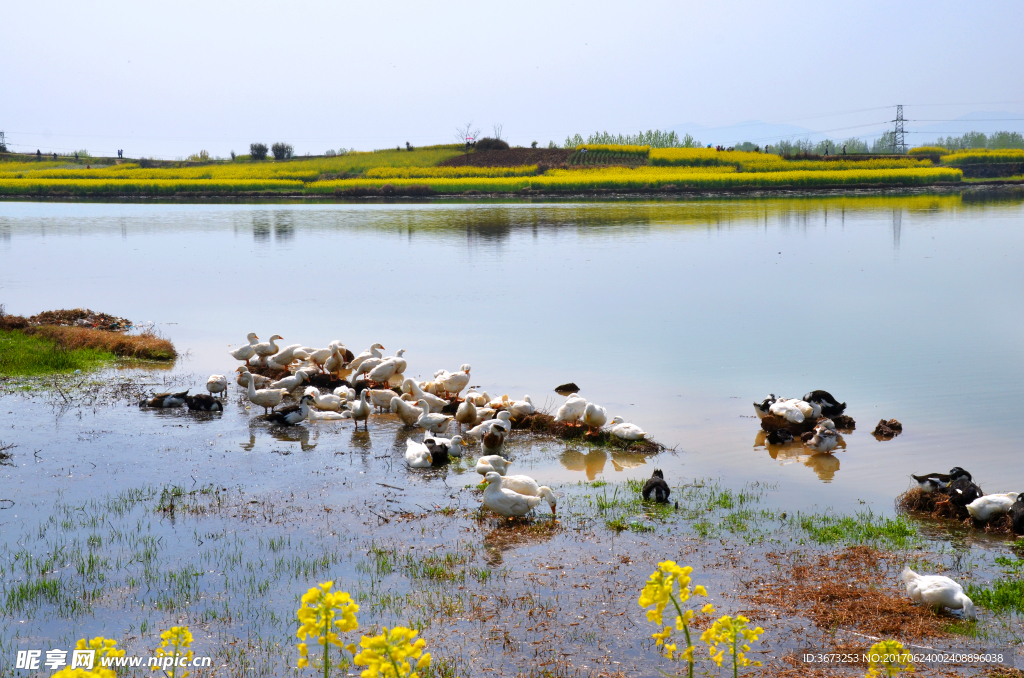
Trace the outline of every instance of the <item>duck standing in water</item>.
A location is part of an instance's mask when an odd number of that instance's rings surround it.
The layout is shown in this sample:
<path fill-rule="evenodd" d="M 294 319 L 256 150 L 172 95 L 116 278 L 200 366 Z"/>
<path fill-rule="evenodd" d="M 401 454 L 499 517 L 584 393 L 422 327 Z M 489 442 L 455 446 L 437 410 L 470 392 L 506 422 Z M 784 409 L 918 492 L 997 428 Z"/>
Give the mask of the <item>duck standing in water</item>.
<path fill-rule="evenodd" d="M 667 503 L 671 490 L 664 478 L 663 472 L 659 469 L 654 469 L 651 479 L 648 479 L 642 489 L 642 496 L 644 500 L 649 500 L 653 497 L 657 503 Z"/>
<path fill-rule="evenodd" d="M 223 375 L 213 374 L 207 379 L 206 388 L 212 397 L 222 393 L 226 393 L 228 386 L 228 382 L 226 376 Z"/>
<path fill-rule="evenodd" d="M 502 487 L 502 476 L 492 471 L 485 474 L 485 479 L 488 485 L 483 494 L 483 506 L 505 517 L 520 517 L 524 516 L 534 509 L 542 501 L 541 497 L 524 495 Z"/>
<path fill-rule="evenodd" d="M 187 406 L 190 411 L 223 411 L 223 403 L 218 399 L 210 395 L 204 394 L 198 394 L 194 396 L 186 396 L 185 401 Z"/>
<path fill-rule="evenodd" d="M 175 408 L 185 406 L 188 395 L 188 390 L 177 393 L 165 393 L 157 394 L 148 399 L 144 399 L 139 403 L 141 407 L 162 408 Z"/>

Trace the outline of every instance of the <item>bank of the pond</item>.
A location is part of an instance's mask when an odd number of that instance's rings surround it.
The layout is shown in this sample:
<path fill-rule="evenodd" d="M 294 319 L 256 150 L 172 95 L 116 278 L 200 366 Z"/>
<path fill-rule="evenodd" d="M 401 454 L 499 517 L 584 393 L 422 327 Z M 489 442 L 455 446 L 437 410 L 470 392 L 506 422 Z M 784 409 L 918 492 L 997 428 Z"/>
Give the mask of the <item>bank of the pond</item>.
<path fill-rule="evenodd" d="M 64 373 L 97 368 L 115 361 L 117 356 L 108 351 L 91 347 L 69 349 L 53 338 L 41 335 L 30 335 L 18 330 L 0 330 L 0 377 L 33 376 L 56 373 Z"/>

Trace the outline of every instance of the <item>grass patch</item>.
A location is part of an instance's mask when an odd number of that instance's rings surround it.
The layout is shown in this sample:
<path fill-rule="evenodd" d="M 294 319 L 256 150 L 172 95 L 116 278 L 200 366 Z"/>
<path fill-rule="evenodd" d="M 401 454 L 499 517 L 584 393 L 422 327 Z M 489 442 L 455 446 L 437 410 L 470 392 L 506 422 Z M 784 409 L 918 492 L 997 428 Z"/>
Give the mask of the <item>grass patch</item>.
<path fill-rule="evenodd" d="M 71 348 L 50 337 L 43 335 L 28 335 L 18 330 L 0 330 L 0 376 L 36 376 L 45 374 L 62 373 L 98 368 L 115 360 L 116 356 L 112 352 L 96 347 L 84 347 Z"/>
<path fill-rule="evenodd" d="M 854 516 L 810 515 L 798 515 L 795 520 L 801 529 L 807 533 L 813 541 L 822 544 L 846 543 L 851 544 L 874 544 L 890 548 L 905 549 L 915 545 L 920 539 L 915 527 L 903 517 L 888 518 L 876 515 L 870 512 L 860 512 Z"/>
<path fill-rule="evenodd" d="M 996 579 L 989 588 L 971 584 L 966 587 L 968 595 L 976 604 L 998 613 L 1011 611 L 1018 612 L 1024 612 L 1024 580 L 1017 578 L 1012 579 Z"/>

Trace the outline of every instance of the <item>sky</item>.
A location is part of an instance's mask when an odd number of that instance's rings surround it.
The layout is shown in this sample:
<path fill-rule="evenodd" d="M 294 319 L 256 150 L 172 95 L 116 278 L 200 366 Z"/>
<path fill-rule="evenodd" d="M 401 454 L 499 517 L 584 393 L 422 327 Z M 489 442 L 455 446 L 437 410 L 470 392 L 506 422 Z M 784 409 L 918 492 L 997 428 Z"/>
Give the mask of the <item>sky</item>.
<path fill-rule="evenodd" d="M 569 135 L 603 131 L 627 133 L 650 129 L 704 130 L 703 142 L 716 143 L 714 129 L 753 120 L 823 131 L 834 138 L 877 133 L 903 103 L 907 119 L 942 121 L 985 110 L 1024 119 L 1024 69 L 1019 67 L 1020 26 L 1024 25 L 1024 1 L 980 0 L 968 4 L 943 0 L 828 2 L 815 1 L 617 2 L 322 2 L 98 2 L 36 0 L 5 5 L 0 60 L 5 66 L 0 93 L 0 126 L 14 151 L 89 151 L 94 154 L 180 158 L 203 149 L 216 156 L 247 152 L 250 142 L 292 143 L 298 155 L 342 148 L 368 149 L 453 142 L 457 126 L 471 121 L 487 136 L 498 123 L 510 144 L 561 142 Z M 910 134 L 907 142 L 934 141 L 934 121 L 925 140 Z M 1007 121 L 1002 128 L 1024 130 L 1024 121 Z"/>

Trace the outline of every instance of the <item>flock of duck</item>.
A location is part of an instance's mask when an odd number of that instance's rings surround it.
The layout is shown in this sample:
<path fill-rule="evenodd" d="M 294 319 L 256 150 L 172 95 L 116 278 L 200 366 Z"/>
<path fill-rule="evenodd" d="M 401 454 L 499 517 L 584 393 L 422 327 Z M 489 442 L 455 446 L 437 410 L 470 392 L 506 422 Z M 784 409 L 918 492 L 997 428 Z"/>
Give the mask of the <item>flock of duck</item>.
<path fill-rule="evenodd" d="M 803 399 L 789 399 L 771 394 L 762 401 L 753 403 L 756 415 L 762 420 L 769 414 L 780 417 L 794 424 L 802 424 L 806 421 L 814 421 L 817 425 L 803 443 L 815 452 L 831 454 L 839 445 L 841 438 L 831 417 L 842 415 L 846 408 L 846 403 L 841 403 L 828 392 L 823 390 L 814 390 L 804 395 Z M 769 431 L 766 439 L 769 444 L 786 444 L 794 441 L 794 434 L 785 427 Z"/>
<path fill-rule="evenodd" d="M 440 467 L 467 454 L 467 443 L 480 443 L 482 454 L 474 467 L 487 484 L 482 497 L 484 506 L 505 517 L 525 516 L 545 500 L 555 514 L 557 503 L 554 491 L 528 476 L 505 474 L 511 462 L 503 449 L 513 421 L 538 413 L 529 395 L 514 401 L 505 394 L 498 399 L 469 387 L 471 366 L 465 363 L 457 371 L 438 370 L 428 382 L 404 377 L 407 366 L 404 349 L 387 358 L 379 342 L 355 356 L 338 340 L 321 349 L 296 344 L 283 347 L 276 343 L 283 338 L 276 334 L 262 344 L 255 333 L 248 333 L 248 343 L 228 353 L 244 363 L 237 368 L 237 382 L 253 405 L 264 408 L 263 421 L 288 427 L 304 421 L 333 421 L 350 420 L 366 429 L 372 413 L 392 412 L 405 426 L 425 429 L 423 440 L 406 439 L 405 459 L 410 469 Z M 609 418 L 606 408 L 571 393 L 553 418 L 570 426 L 586 426 L 592 434 L 610 422 L 609 434 L 627 441 L 643 440 L 647 433 L 620 417 Z M 162 393 L 143 400 L 139 405 L 158 408 L 181 407 L 202 411 L 223 411 L 229 378 L 214 373 L 206 382 L 208 394 Z M 328 394 L 308 382 L 325 383 L 323 377 L 342 382 Z M 668 487 L 661 478 L 662 489 L 654 495 L 658 501 L 667 501 Z M 459 434 L 445 438 L 453 422 L 458 426 Z M 289 396 L 298 402 L 279 408 Z M 275 380 L 252 369 L 281 376 Z"/>
<path fill-rule="evenodd" d="M 960 467 L 953 467 L 948 474 L 932 473 L 921 475 L 911 475 L 924 493 L 941 493 L 948 496 L 943 500 L 939 501 L 937 505 L 947 504 L 966 509 L 972 518 L 980 522 L 987 522 L 1002 515 L 1009 514 L 1014 534 L 1024 534 L 1024 494 L 1016 492 L 985 494 L 978 485 L 973 482 L 972 474 Z"/>

